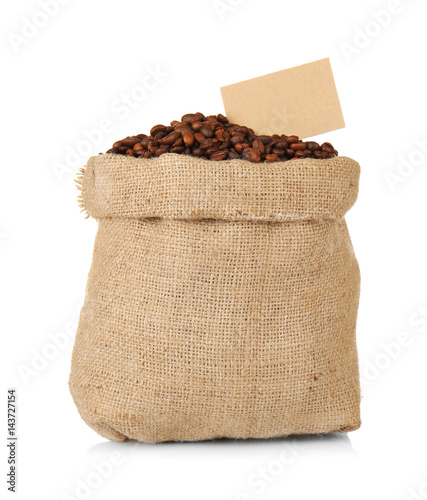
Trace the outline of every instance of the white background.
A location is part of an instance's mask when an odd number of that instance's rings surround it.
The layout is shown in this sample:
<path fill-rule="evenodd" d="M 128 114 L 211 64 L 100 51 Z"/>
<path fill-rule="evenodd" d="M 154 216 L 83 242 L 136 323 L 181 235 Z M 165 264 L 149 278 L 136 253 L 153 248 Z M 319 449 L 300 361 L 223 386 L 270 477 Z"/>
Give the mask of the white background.
<path fill-rule="evenodd" d="M 3 5 L 1 27 L 1 127 L 2 151 L 0 191 L 1 327 L 2 408 L 0 421 L 1 455 L 1 494 L 13 495 L 6 490 L 6 389 L 13 386 L 18 390 L 18 498 L 42 500 L 73 498 L 170 498 L 232 500 L 239 498 L 348 499 L 427 499 L 427 414 L 426 391 L 427 373 L 426 222 L 427 140 L 426 3 L 422 0 L 361 0 L 351 3 L 336 0 L 287 2 L 246 0 L 138 1 L 64 0 L 46 21 L 38 1 L 24 0 Z M 73 178 L 88 157 L 105 150 L 124 136 L 148 131 L 152 125 L 173 120 L 188 112 L 201 111 L 206 114 L 223 112 L 219 87 L 325 57 L 330 57 L 347 127 L 316 139 L 331 141 L 340 153 L 358 160 L 362 168 L 359 201 L 346 217 L 362 273 L 362 291 L 358 321 L 358 342 L 363 385 L 362 428 L 347 435 L 264 441 L 147 445 L 107 442 L 82 423 L 67 387 L 73 337 L 90 264 L 96 223 L 80 215 Z M 67 158 L 68 148 L 82 147 L 86 132 L 98 128 L 103 118 L 111 119 L 111 130 L 71 165 Z M 166 74 L 141 102 L 123 106 L 119 101 L 143 82 L 149 68 Z M 105 460 L 114 461 L 101 479 L 94 466 Z M 52 350 L 52 334 L 63 343 Z M 393 14 L 381 13 L 383 27 L 375 17 L 386 8 Z M 67 167 L 58 173 L 58 163 Z"/>

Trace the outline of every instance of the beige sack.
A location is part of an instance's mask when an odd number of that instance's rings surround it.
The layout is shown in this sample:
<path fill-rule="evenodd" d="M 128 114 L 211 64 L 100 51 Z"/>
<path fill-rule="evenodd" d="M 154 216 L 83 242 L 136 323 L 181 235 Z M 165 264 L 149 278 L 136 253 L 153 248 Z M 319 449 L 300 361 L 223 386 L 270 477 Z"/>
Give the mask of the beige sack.
<path fill-rule="evenodd" d="M 303 159 L 273 163 L 250 163 L 244 160 L 212 161 L 168 153 L 154 159 L 138 159 L 108 154 L 91 158 L 79 179 L 82 207 L 100 223 L 73 353 L 69 388 L 84 421 L 105 438 L 119 441 L 129 439 L 149 442 L 235 438 L 268 438 L 280 436 L 354 430 L 360 426 L 360 395 L 355 330 L 359 293 L 360 274 L 344 218 L 358 196 L 359 163 L 343 156 L 325 160 Z"/>

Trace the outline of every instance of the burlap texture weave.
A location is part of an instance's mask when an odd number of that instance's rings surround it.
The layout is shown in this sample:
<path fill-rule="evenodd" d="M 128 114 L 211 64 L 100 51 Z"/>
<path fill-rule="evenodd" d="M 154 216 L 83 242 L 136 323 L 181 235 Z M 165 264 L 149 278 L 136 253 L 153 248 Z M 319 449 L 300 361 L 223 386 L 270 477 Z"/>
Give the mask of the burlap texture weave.
<path fill-rule="evenodd" d="M 70 389 L 83 420 L 101 435 L 112 440 L 134 439 L 145 442 L 200 440 L 219 438 L 268 438 L 280 436 L 354 430 L 360 426 L 360 395 L 355 332 L 360 276 L 344 216 L 358 196 L 359 163 L 343 156 L 326 160 L 304 159 L 273 163 L 253 164 L 243 160 L 213 161 L 167 153 L 155 159 L 138 159 L 117 155 L 101 155 L 90 159 L 79 179 L 82 207 L 100 223 L 72 358 Z"/>

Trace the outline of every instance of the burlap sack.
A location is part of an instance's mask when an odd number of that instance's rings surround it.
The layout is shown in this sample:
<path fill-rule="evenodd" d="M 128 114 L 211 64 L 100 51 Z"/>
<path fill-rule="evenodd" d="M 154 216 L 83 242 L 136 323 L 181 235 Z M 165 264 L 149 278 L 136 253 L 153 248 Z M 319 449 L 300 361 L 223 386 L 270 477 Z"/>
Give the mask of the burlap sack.
<path fill-rule="evenodd" d="M 267 438 L 290 435 L 354 430 L 360 426 L 359 406 L 360 398 L 355 330 L 359 293 L 359 270 L 344 218 L 358 196 L 359 163 L 343 156 L 327 160 L 305 159 L 274 163 L 253 164 L 243 160 L 211 161 L 167 153 L 156 159 L 143 160 L 117 155 L 102 155 L 90 159 L 79 180 L 82 207 L 100 223 L 72 358 L 70 391 L 84 421 L 102 436 L 117 441 L 132 439 L 147 442 L 233 438 Z"/>

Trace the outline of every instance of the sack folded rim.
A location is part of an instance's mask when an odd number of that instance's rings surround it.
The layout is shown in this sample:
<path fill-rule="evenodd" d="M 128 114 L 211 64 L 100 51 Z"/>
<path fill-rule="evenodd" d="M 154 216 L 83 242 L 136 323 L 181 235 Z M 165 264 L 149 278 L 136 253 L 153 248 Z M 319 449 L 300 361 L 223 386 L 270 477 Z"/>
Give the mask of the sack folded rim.
<path fill-rule="evenodd" d="M 225 220 L 245 220 L 279 222 L 303 220 L 341 219 L 357 200 L 360 172 L 360 165 L 353 159 L 343 156 L 326 159 L 303 158 L 280 162 L 251 163 L 243 159 L 215 161 L 174 153 L 168 153 L 156 158 L 143 159 L 113 154 L 103 154 L 90 158 L 84 168 L 80 169 L 76 182 L 80 193 L 78 198 L 80 206 L 87 216 L 97 219 L 109 217 L 142 219 L 153 218 L 200 220 L 206 219 Z"/>

